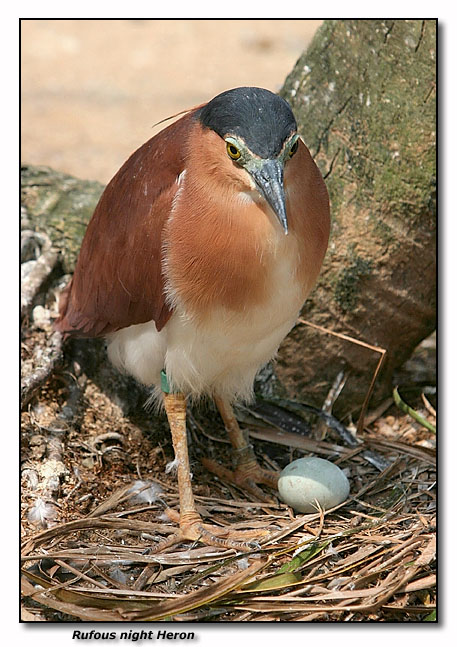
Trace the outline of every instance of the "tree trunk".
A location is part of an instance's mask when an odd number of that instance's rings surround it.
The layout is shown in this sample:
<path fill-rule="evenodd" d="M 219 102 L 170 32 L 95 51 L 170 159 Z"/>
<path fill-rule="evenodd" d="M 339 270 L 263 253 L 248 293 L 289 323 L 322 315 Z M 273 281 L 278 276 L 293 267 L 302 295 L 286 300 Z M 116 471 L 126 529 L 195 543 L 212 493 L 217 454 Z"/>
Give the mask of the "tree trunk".
<path fill-rule="evenodd" d="M 61 252 L 60 257 L 65 273 L 72 273 L 86 228 L 104 187 L 98 182 L 78 179 L 69 175 L 44 166 L 24 165 L 21 169 L 21 200 L 23 221 L 20 228 L 44 232 L 48 235 L 54 247 Z"/>
<path fill-rule="evenodd" d="M 281 95 L 291 104 L 299 125 L 299 130 L 321 170 L 329 190 L 332 215 L 332 233 L 321 277 L 303 311 L 303 317 L 324 327 L 387 349 L 386 361 L 375 391 L 375 399 L 390 393 L 393 370 L 404 363 L 418 343 L 434 330 L 436 286 L 435 164 L 436 24 L 434 20 L 336 20 L 325 22 L 286 80 Z M 336 376 L 343 368 L 349 377 L 338 401 L 340 415 L 361 406 L 380 354 L 299 324 L 282 346 L 276 370 L 277 376 L 290 395 L 321 405 Z"/>

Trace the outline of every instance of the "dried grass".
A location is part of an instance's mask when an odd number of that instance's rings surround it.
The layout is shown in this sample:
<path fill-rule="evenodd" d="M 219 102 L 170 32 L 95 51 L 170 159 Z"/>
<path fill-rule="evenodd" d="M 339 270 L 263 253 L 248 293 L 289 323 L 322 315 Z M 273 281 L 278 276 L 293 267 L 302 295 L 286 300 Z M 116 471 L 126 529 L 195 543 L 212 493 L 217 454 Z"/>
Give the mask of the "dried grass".
<path fill-rule="evenodd" d="M 157 555 L 147 554 L 150 547 L 173 531 L 173 525 L 163 518 L 164 507 L 176 508 L 179 500 L 172 478 L 151 479 L 163 489 L 160 498 L 147 505 L 132 502 L 131 483 L 120 485 L 84 516 L 79 513 L 75 487 L 65 503 L 71 520 L 37 532 L 25 521 L 22 580 L 26 614 L 39 613 L 38 608 L 57 610 L 60 619 L 119 621 L 167 620 L 182 621 L 388 621 L 421 621 L 435 618 L 435 454 L 432 435 L 400 413 L 374 422 L 363 434 L 363 445 L 349 449 L 334 442 L 320 441 L 287 432 L 287 451 L 295 456 L 310 452 L 337 462 L 350 476 L 352 498 L 331 511 L 297 516 L 284 504 L 254 502 L 233 487 L 200 472 L 195 479 L 196 500 L 204 517 L 221 526 L 268 529 L 272 535 L 253 553 L 236 555 L 233 551 L 182 544 Z M 264 425 L 252 429 L 252 436 L 263 439 L 256 447 L 267 448 L 278 431 Z M 145 590 L 135 590 L 135 583 L 146 565 L 152 568 Z M 366 451 L 374 453 L 389 466 L 381 472 L 363 456 Z"/>

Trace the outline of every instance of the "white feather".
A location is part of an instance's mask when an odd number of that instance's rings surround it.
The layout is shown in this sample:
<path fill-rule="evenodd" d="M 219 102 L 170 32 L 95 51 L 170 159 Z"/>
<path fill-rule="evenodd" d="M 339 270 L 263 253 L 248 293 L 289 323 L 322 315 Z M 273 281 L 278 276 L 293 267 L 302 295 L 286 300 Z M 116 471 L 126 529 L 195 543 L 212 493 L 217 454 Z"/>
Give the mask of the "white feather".
<path fill-rule="evenodd" d="M 28 513 L 28 520 L 32 523 L 45 528 L 50 526 L 57 518 L 57 508 L 52 504 L 47 502 L 41 498 L 37 498 L 33 506 Z"/>
<path fill-rule="evenodd" d="M 165 472 L 166 474 L 170 473 L 176 476 L 179 463 L 179 462 L 178 458 L 176 458 L 172 461 L 168 462 L 165 468 Z"/>
<path fill-rule="evenodd" d="M 231 401 L 251 399 L 255 374 L 275 355 L 282 340 L 294 325 L 306 295 L 304 286 L 298 282 L 295 272 L 298 254 L 298 245 L 291 234 L 286 239 L 282 233 L 274 261 L 269 269 L 269 296 L 258 306 L 239 312 L 217 306 L 203 322 L 185 311 L 178 299 L 174 298 L 175 308 L 171 317 L 159 333 L 153 321 L 129 327 L 112 334 L 108 348 L 109 359 L 119 368 L 131 374 L 142 383 L 158 387 L 152 398 L 160 399 L 160 371 L 165 368 L 169 383 L 172 389 L 197 398 L 203 395 L 218 395 Z"/>
<path fill-rule="evenodd" d="M 128 493 L 134 495 L 130 498 L 132 503 L 146 503 L 151 504 L 158 500 L 163 492 L 161 486 L 151 481 L 136 480 L 128 491 Z"/>

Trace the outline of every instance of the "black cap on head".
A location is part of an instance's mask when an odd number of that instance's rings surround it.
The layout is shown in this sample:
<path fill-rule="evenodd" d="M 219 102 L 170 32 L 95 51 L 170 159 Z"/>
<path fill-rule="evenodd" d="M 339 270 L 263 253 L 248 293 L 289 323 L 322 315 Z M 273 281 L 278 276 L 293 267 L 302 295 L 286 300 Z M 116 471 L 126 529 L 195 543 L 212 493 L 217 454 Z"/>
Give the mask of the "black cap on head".
<path fill-rule="evenodd" d="M 196 116 L 204 126 L 213 130 L 222 137 L 229 134 L 241 137 L 252 152 L 263 158 L 275 158 L 281 150 L 285 139 L 293 132 L 297 131 L 297 125 L 289 104 L 279 96 L 266 89 L 254 87 L 241 87 L 226 91 L 218 95 L 197 112 Z"/>

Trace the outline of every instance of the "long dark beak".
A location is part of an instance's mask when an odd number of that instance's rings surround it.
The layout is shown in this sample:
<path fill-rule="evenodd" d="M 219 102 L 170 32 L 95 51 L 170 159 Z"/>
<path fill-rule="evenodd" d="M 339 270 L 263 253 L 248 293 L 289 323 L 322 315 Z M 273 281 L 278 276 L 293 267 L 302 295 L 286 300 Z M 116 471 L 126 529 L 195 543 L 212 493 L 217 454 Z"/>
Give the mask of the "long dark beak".
<path fill-rule="evenodd" d="M 260 165 L 249 171 L 255 182 L 259 190 L 273 210 L 287 235 L 288 227 L 283 179 L 284 174 L 282 163 L 277 160 L 267 159 Z"/>

